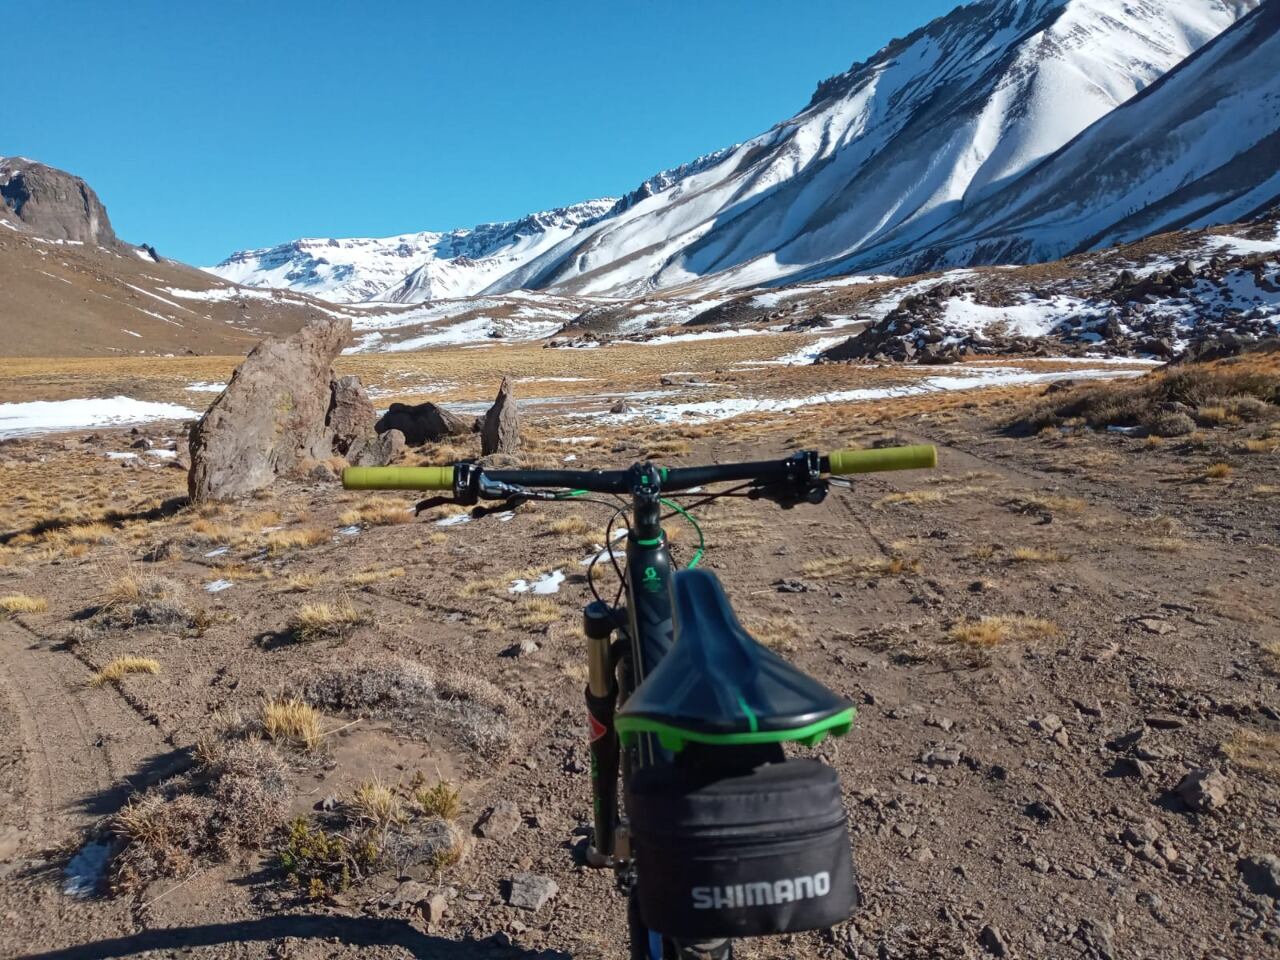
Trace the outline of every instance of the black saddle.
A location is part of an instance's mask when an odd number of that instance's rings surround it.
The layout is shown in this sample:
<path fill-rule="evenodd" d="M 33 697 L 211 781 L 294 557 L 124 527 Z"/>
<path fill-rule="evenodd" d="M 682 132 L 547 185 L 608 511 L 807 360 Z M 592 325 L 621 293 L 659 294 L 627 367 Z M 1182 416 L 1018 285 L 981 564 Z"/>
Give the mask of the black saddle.
<path fill-rule="evenodd" d="M 615 723 L 624 743 L 643 733 L 655 734 L 663 748 L 679 752 L 687 741 L 710 744 L 737 745 L 796 741 L 813 746 L 829 735 L 847 734 L 855 714 L 853 704 L 802 672 L 752 638 L 739 622 L 716 575 L 696 568 L 675 574 L 675 631 L 673 647 L 620 708 Z"/>

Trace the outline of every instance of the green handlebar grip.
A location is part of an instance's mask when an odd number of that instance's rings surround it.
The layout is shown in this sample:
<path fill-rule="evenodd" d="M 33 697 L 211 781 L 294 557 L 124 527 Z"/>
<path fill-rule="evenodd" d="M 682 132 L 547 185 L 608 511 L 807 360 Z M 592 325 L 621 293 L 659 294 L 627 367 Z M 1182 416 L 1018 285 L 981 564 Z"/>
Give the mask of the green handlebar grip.
<path fill-rule="evenodd" d="M 453 491 L 454 475 L 454 466 L 439 467 L 350 467 L 343 470 L 343 488 L 350 490 L 428 490 Z"/>
<path fill-rule="evenodd" d="M 911 469 L 934 468 L 937 463 L 937 450 L 933 445 L 915 445 L 872 449 L 847 449 L 835 451 L 829 454 L 830 474 L 835 475 Z"/>

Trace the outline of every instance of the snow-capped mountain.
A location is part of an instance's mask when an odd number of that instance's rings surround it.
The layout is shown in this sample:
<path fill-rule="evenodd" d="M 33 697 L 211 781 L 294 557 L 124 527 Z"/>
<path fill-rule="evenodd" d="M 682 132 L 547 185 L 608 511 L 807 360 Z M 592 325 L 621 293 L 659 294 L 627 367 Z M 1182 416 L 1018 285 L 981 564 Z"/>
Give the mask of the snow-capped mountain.
<path fill-rule="evenodd" d="M 1274 0 L 1258 8 L 1146 90 L 1108 114 L 1038 166 L 933 233 L 909 242 L 914 251 L 894 266 L 909 272 L 953 264 L 1044 261 L 1176 229 L 1192 229 L 1254 217 L 1280 202 L 1280 3 Z"/>
<path fill-rule="evenodd" d="M 424 234 L 380 240 L 306 241 L 233 256 L 214 271 L 243 284 L 292 286 L 330 299 L 394 299 L 408 301 L 535 288 L 576 295 L 632 295 L 681 286 L 742 287 L 877 266 L 930 247 L 923 239 L 978 208 L 1001 212 L 990 199 L 1258 6 L 1259 0 L 975 0 L 893 43 L 847 72 L 822 82 L 804 110 L 759 136 L 651 178 L 620 201 L 597 201 L 555 212 L 549 226 L 512 236 L 513 223 L 448 234 Z M 459 248 L 486 229 L 502 237 L 474 252 Z"/>
<path fill-rule="evenodd" d="M 207 270 L 232 282 L 259 287 L 291 287 L 334 302 L 382 301 L 413 302 L 473 295 L 582 227 L 609 212 L 617 201 L 608 197 L 529 215 L 516 221 L 489 224 L 447 232 L 421 232 L 385 238 L 302 239 L 268 248 L 238 252 Z"/>

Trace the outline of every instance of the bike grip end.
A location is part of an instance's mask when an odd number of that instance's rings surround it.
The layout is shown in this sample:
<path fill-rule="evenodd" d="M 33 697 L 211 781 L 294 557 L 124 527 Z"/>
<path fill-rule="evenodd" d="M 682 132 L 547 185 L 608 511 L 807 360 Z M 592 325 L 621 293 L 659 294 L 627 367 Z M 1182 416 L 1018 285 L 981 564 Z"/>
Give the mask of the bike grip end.
<path fill-rule="evenodd" d="M 454 466 L 440 467 L 349 467 L 343 470 L 342 479 L 344 489 L 351 490 L 419 490 L 452 491 L 454 483 Z"/>
<path fill-rule="evenodd" d="M 937 451 L 934 445 L 914 445 L 909 446 L 868 449 L 846 449 L 834 451 L 829 455 L 829 472 L 833 475 L 912 469 L 925 469 L 937 467 Z"/>

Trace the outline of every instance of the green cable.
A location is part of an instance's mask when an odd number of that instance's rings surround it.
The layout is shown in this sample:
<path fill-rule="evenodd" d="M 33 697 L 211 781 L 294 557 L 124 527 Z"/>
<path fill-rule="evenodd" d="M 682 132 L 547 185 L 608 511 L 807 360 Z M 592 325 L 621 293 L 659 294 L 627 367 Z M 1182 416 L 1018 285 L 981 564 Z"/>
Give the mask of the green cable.
<path fill-rule="evenodd" d="M 699 563 L 705 552 L 705 538 L 701 527 L 691 514 L 680 505 L 672 500 L 662 498 L 660 502 L 673 510 L 689 522 L 698 535 L 699 545 L 686 569 L 693 569 Z"/>

